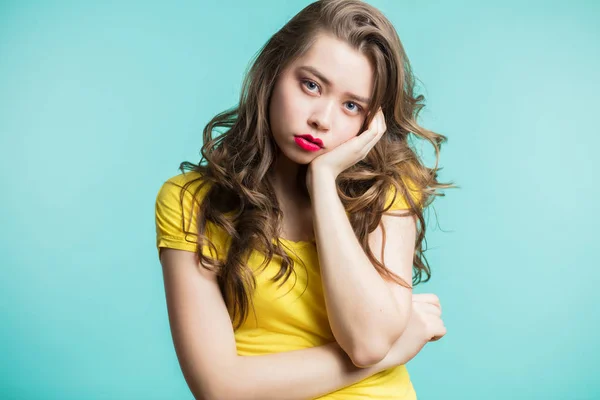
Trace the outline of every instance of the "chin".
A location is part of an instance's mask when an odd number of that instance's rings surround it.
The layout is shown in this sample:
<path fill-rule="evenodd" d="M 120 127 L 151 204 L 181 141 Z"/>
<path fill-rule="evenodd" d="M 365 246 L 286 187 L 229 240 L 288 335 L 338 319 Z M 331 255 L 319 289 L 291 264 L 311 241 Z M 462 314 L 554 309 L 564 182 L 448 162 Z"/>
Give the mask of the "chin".
<path fill-rule="evenodd" d="M 309 154 L 300 149 L 296 151 L 294 151 L 295 149 L 290 152 L 291 151 L 283 151 L 283 154 L 291 161 L 300 165 L 304 165 L 308 164 L 317 157 L 313 154 Z"/>
<path fill-rule="evenodd" d="M 291 161 L 297 164 L 302 165 L 306 165 L 313 161 L 317 156 L 317 154 L 321 154 L 321 152 L 312 153 L 304 150 L 298 147 L 296 143 L 292 139 L 292 141 L 285 143 L 281 145 L 276 141 L 279 153 L 286 158 Z"/>

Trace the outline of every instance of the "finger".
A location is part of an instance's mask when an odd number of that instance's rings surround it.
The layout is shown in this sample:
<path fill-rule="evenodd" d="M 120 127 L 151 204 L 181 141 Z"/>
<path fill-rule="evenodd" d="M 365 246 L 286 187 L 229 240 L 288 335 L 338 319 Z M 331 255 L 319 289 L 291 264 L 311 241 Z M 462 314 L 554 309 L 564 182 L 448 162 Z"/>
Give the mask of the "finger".
<path fill-rule="evenodd" d="M 378 137 L 380 138 L 386 131 L 387 128 L 385 120 L 385 116 L 382 109 L 380 107 L 379 116 L 379 133 Z"/>
<path fill-rule="evenodd" d="M 381 138 L 385 132 L 385 123 L 383 113 L 382 111 L 379 111 L 373 121 L 375 123 L 372 132 L 368 136 L 369 139 L 365 146 L 369 151 Z"/>
<path fill-rule="evenodd" d="M 413 300 L 420 301 L 420 302 L 439 303 L 439 297 L 436 295 L 432 293 L 420 293 L 416 294 L 412 295 Z"/>
<path fill-rule="evenodd" d="M 442 306 L 441 308 L 438 304 L 432 303 L 425 303 L 415 302 L 414 304 L 413 302 L 413 307 L 419 307 L 419 309 L 422 309 L 429 313 L 433 313 L 432 312 L 431 310 L 435 310 L 436 314 L 441 315 L 442 315 Z"/>
<path fill-rule="evenodd" d="M 376 126 L 375 123 L 376 119 L 375 116 L 368 125 L 366 129 L 360 132 L 353 138 L 350 140 L 360 141 L 364 144 L 372 135 Z"/>
<path fill-rule="evenodd" d="M 360 132 L 358 136 L 363 136 L 368 135 L 368 133 L 373 131 L 375 127 L 377 122 L 376 123 L 377 117 L 377 113 L 375 113 L 375 115 L 373 118 L 369 123 L 367 127 L 364 131 Z"/>
<path fill-rule="evenodd" d="M 438 330 L 435 334 L 430 341 L 431 342 L 437 341 L 443 337 L 444 337 L 447 332 L 447 330 L 445 326 L 443 324 L 442 326 L 438 328 Z"/>
<path fill-rule="evenodd" d="M 420 294 L 413 294 L 412 297 L 413 301 L 426 302 L 424 303 L 440 304 L 440 301 L 438 296 L 432 293 L 424 293 Z"/>
<path fill-rule="evenodd" d="M 374 132 L 379 130 L 379 119 L 381 112 L 381 106 L 375 113 L 374 117 L 373 118 L 365 131 L 366 134 L 367 130 L 369 132 Z"/>
<path fill-rule="evenodd" d="M 437 306 L 433 304 L 429 303 L 418 303 L 418 302 L 413 306 L 421 312 L 429 315 L 433 315 L 437 317 L 441 317 L 442 313 L 441 309 Z"/>
<path fill-rule="evenodd" d="M 379 136 L 379 119 L 377 115 L 376 115 L 369 125 L 368 129 L 366 130 L 356 138 L 357 148 L 358 151 L 362 151 L 364 149 L 370 149 L 371 142 L 375 141 Z"/>
<path fill-rule="evenodd" d="M 381 127 L 382 133 L 386 131 L 387 130 L 386 119 L 385 121 L 385 116 L 382 109 L 380 107 L 381 117 Z"/>
<path fill-rule="evenodd" d="M 352 139 L 354 142 L 354 150 L 359 156 L 362 160 L 367 155 L 380 139 L 384 132 L 381 128 L 381 121 L 383 118 L 383 114 L 381 106 L 373 119 L 370 123 L 368 129 L 363 132 L 363 133 Z"/>
<path fill-rule="evenodd" d="M 436 295 L 432 294 L 413 294 L 412 299 L 413 302 L 425 303 L 433 305 L 437 307 L 442 311 L 442 307 L 438 297 Z"/>

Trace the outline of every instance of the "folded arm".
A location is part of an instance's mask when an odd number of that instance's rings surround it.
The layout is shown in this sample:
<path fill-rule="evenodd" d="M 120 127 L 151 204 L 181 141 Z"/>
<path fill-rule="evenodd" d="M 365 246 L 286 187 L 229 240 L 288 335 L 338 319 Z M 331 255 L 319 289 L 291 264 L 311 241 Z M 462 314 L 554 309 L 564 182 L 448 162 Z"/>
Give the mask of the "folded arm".
<path fill-rule="evenodd" d="M 310 189 L 315 234 L 329 322 L 336 340 L 347 353 L 355 365 L 363 367 L 374 364 L 383 359 L 394 343 L 402 334 L 407 325 L 410 315 L 412 290 L 385 280 L 374 267 L 356 237 L 336 189 L 335 178 L 326 174 L 312 174 Z M 387 242 L 384 254 L 385 265 L 410 285 L 412 278 L 412 270 L 416 232 L 416 222 L 413 216 L 383 215 L 382 222 L 385 227 Z M 380 226 L 369 235 L 369 245 L 376 257 L 381 261 L 381 252 L 384 242 Z"/>
<path fill-rule="evenodd" d="M 337 343 L 306 349 L 260 356 L 238 356 L 232 324 L 214 274 L 197 264 L 197 258 L 193 252 L 163 248 L 160 257 L 162 266 L 169 319 L 175 349 L 183 374 L 190 389 L 196 399 L 272 399 L 285 400 L 314 398 L 350 385 L 403 362 L 385 359 L 367 368 L 357 368 Z"/>

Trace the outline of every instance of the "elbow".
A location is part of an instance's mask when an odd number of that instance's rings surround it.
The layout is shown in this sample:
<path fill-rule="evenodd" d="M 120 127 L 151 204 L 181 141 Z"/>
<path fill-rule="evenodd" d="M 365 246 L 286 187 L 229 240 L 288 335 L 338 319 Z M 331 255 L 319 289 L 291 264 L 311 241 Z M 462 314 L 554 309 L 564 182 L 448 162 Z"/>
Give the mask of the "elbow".
<path fill-rule="evenodd" d="M 230 382 L 226 382 L 218 376 L 213 375 L 211 378 L 202 383 L 198 382 L 190 382 L 188 379 L 188 386 L 195 400 L 240 400 L 246 398 L 238 392 L 242 392 L 237 385 Z"/>
<path fill-rule="evenodd" d="M 353 349 L 347 353 L 354 365 L 359 368 L 366 368 L 374 365 L 382 361 L 388 353 L 391 347 L 386 340 L 380 339 L 370 341 L 370 343 L 363 343 L 359 345 L 353 346 Z"/>
<path fill-rule="evenodd" d="M 231 399 L 232 400 L 237 399 L 235 400 L 242 398 L 233 394 L 231 390 L 224 388 L 221 390 L 214 388 L 210 390 L 197 391 L 193 392 L 194 400 L 227 400 Z"/>
<path fill-rule="evenodd" d="M 387 355 L 395 343 L 402 335 L 408 324 L 407 318 L 401 318 L 400 321 L 389 329 L 385 335 L 365 335 L 370 339 L 352 345 L 350 351 L 346 352 L 355 366 L 361 368 L 366 368 L 381 362 Z"/>
<path fill-rule="evenodd" d="M 234 399 L 233 397 L 229 397 L 223 396 L 218 393 L 214 394 L 203 394 L 199 396 L 194 396 L 194 399 L 197 400 L 211 400 L 230 399 Z"/>
<path fill-rule="evenodd" d="M 226 382 L 222 379 L 216 379 L 214 383 L 201 392 L 199 396 L 195 396 L 195 400 L 243 400 L 251 398 L 252 390 L 248 390 L 249 388 L 242 387 L 241 380 L 236 382 L 234 379 L 226 379 Z"/>
<path fill-rule="evenodd" d="M 212 400 L 220 398 L 224 398 L 223 397 L 218 389 L 214 387 L 208 387 L 208 385 L 202 385 L 201 387 L 197 385 L 191 385 L 188 381 L 188 386 L 195 400 Z"/>
<path fill-rule="evenodd" d="M 359 353 L 355 354 L 350 357 L 353 364 L 355 366 L 358 368 L 367 368 L 372 366 L 382 361 L 385 357 L 385 354 L 383 357 L 379 354 L 372 353 L 368 353 Z"/>

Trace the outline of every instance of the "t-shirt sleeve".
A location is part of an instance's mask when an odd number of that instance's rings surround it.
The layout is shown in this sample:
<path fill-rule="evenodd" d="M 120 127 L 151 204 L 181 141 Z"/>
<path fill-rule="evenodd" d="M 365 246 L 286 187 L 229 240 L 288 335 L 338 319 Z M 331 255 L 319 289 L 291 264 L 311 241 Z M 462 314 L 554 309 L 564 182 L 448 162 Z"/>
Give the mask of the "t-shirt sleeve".
<path fill-rule="evenodd" d="M 171 178 L 162 185 L 157 195 L 155 205 L 156 245 L 159 252 L 161 247 L 171 248 L 196 252 L 197 228 L 197 201 L 193 200 L 193 185 L 184 191 L 183 205 L 181 201 L 181 194 L 183 185 L 175 178 Z M 194 212 L 193 216 L 190 214 Z"/>
<path fill-rule="evenodd" d="M 391 204 L 389 211 L 396 210 L 405 210 L 410 209 L 407 199 L 399 192 L 397 192 L 395 186 L 390 185 L 389 189 L 387 193 L 385 207 Z M 407 183 L 408 189 L 409 194 L 414 202 L 420 207 L 422 207 L 421 203 L 420 205 L 421 196 L 415 185 L 412 181 L 405 178 L 405 182 Z"/>

